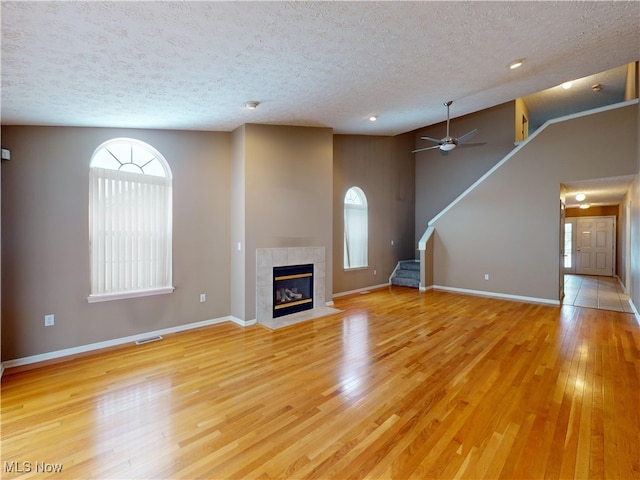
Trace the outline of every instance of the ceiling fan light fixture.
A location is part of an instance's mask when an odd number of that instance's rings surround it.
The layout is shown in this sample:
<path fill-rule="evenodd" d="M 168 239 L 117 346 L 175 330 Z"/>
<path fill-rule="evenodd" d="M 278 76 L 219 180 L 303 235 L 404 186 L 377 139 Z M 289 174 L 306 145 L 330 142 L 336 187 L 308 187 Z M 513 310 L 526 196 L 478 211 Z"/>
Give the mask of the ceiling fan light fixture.
<path fill-rule="evenodd" d="M 439 148 L 443 151 L 449 151 L 453 150 L 456 146 L 455 143 L 443 143 Z"/>

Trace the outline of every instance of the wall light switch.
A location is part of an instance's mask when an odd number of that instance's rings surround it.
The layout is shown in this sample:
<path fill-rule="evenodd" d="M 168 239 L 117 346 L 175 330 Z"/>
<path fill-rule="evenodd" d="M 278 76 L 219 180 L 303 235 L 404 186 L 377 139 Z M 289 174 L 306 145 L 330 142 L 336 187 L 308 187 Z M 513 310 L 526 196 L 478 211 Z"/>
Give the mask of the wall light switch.
<path fill-rule="evenodd" d="M 489 280 L 489 274 L 487 273 L 484 274 L 484 279 L 487 280 Z"/>
<path fill-rule="evenodd" d="M 200 302 L 202 303 L 206 302 L 206 294 L 202 293 L 201 295 L 200 293 Z"/>
<path fill-rule="evenodd" d="M 55 318 L 53 314 L 48 314 L 44 316 L 44 325 L 47 326 L 53 326 L 55 323 Z"/>

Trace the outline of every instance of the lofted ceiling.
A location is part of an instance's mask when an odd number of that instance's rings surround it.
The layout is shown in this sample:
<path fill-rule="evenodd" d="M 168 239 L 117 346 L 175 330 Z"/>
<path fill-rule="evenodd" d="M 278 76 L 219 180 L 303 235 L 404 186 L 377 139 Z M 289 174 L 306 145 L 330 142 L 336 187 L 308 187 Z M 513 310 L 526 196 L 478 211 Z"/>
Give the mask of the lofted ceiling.
<path fill-rule="evenodd" d="M 387 2 L 237 2 L 1 1 L 2 124 L 90 126 L 231 131 L 246 122 L 329 127 L 342 134 L 396 135 L 445 120 L 444 100 L 454 100 L 453 118 L 555 87 L 565 81 L 611 70 L 640 58 L 640 1 L 586 2 Z M 558 108 L 560 104 L 546 96 L 530 99 L 532 113 Z M 522 57 L 526 61 L 520 69 L 510 70 L 508 64 Z M 255 110 L 243 108 L 246 101 L 261 102 Z M 614 91 L 603 88 L 601 97 Z M 379 118 L 374 122 L 367 120 L 372 114 Z"/>

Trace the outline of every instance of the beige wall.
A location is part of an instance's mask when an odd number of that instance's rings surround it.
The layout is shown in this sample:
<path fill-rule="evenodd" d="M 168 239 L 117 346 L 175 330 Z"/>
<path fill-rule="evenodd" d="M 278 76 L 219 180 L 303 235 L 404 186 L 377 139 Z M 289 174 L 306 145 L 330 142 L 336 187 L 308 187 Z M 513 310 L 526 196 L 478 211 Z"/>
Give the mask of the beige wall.
<path fill-rule="evenodd" d="M 486 110 L 462 117 L 452 119 L 450 123 L 451 135 L 460 136 L 476 128 L 480 131 L 471 142 L 488 142 L 483 146 L 468 148 L 458 148 L 443 157 L 437 149 L 415 154 L 415 174 L 416 196 L 415 219 L 415 246 L 425 231 L 428 223 L 441 211 L 514 148 L 514 130 L 515 102 L 509 102 Z M 415 149 L 431 145 L 428 141 L 420 140 L 420 136 L 430 136 L 436 138 L 444 138 L 446 131 L 446 123 L 415 131 Z"/>
<path fill-rule="evenodd" d="M 2 254 L 2 359 L 14 359 L 128 336 L 229 315 L 229 259 L 230 137 L 228 133 L 18 126 L 1 128 L 3 146 L 12 150 L 12 161 L 3 163 L 2 214 L 3 245 Z M 175 290 L 172 294 L 89 304 L 88 185 L 90 158 L 95 148 L 109 138 L 133 137 L 151 144 L 165 156 L 173 172 L 174 235 L 173 252 L 173 277 Z M 55 327 L 44 327 L 44 314 L 55 314 Z M 207 293 L 207 303 L 199 303 L 199 293 Z"/>
<path fill-rule="evenodd" d="M 244 177 L 245 203 L 244 222 L 245 238 L 243 248 L 244 264 L 244 316 L 240 320 L 249 321 L 256 319 L 256 248 L 324 246 L 327 260 L 332 258 L 332 185 L 333 179 L 332 150 L 332 130 L 328 128 L 299 127 L 247 124 L 244 128 Z M 332 266 L 330 260 L 327 264 L 325 289 L 327 302 L 331 300 L 332 284 Z"/>
<path fill-rule="evenodd" d="M 230 301 L 231 316 L 239 320 L 246 320 L 246 314 L 245 276 L 246 268 L 245 248 L 246 248 L 245 228 L 246 216 L 245 212 L 246 204 L 245 171 L 245 126 L 243 125 L 235 130 L 232 134 L 231 196 L 230 202 L 231 216 L 231 232 L 230 253 L 231 271 L 230 278 L 232 295 Z"/>
<path fill-rule="evenodd" d="M 344 135 L 334 135 L 333 236 L 333 266 L 334 292 L 341 293 L 387 283 L 390 275 L 399 260 L 415 258 L 415 250 L 413 221 L 415 200 L 414 187 L 413 135 L 409 133 L 395 137 Z M 345 271 L 343 259 L 344 253 L 344 196 L 351 186 L 359 186 L 367 195 L 369 228 L 368 268 Z"/>
<path fill-rule="evenodd" d="M 435 222 L 434 284 L 442 286 L 551 300 L 558 300 L 559 284 L 559 205 L 560 185 L 565 182 L 634 174 L 638 172 L 638 104 L 552 124 L 540 131 L 505 163 Z M 489 273 L 489 280 L 484 280 L 485 273 Z"/>
<path fill-rule="evenodd" d="M 630 280 L 629 285 L 626 285 L 628 293 L 636 308 L 640 311 L 640 173 L 636 177 L 628 194 L 628 198 L 631 205 L 631 228 L 630 257 Z M 640 164 L 637 169 L 640 172 Z"/>

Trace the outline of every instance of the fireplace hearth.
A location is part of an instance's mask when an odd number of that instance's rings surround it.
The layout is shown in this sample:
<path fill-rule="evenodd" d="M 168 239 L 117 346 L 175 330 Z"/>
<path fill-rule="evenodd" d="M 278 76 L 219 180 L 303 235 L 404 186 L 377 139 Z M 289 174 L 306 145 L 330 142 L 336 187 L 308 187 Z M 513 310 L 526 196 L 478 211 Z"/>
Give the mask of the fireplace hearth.
<path fill-rule="evenodd" d="M 313 295 L 314 287 L 313 282 L 314 264 L 306 264 L 304 265 L 296 265 L 273 267 L 273 318 L 279 317 L 306 310 L 313 309 L 314 300 Z"/>

